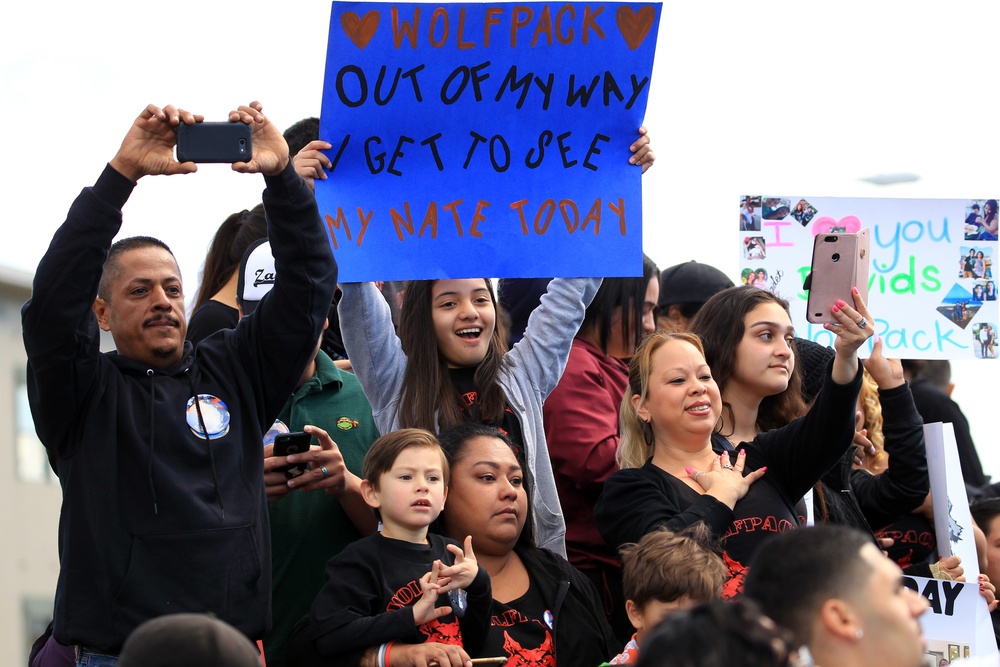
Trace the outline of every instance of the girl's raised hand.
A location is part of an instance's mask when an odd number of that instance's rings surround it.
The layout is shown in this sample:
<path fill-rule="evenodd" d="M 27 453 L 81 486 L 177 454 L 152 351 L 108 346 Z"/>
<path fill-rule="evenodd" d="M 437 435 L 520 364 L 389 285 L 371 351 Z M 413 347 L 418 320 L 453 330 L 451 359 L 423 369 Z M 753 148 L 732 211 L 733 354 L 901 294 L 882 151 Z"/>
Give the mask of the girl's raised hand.
<path fill-rule="evenodd" d="M 858 371 L 857 364 L 857 350 L 875 332 L 873 319 L 864 301 L 856 287 L 852 289 L 854 304 L 853 308 L 841 299 L 830 309 L 834 316 L 838 320 L 837 324 L 826 323 L 823 327 L 835 334 L 834 348 L 836 353 L 833 366 L 832 377 L 837 384 L 848 384 L 853 381 Z"/>
<path fill-rule="evenodd" d="M 901 386 L 905 381 L 902 364 L 898 359 L 889 359 L 883 356 L 883 341 L 876 337 L 870 357 L 862 362 L 865 367 L 874 379 L 880 390 L 886 390 Z"/>

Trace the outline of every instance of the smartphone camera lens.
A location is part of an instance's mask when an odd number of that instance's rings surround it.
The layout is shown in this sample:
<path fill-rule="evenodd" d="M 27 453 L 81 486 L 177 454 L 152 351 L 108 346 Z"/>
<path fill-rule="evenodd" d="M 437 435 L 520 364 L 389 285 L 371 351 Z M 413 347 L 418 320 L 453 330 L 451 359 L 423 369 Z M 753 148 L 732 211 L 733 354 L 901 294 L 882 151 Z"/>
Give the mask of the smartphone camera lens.
<path fill-rule="evenodd" d="M 246 140 L 244 139 L 240 139 L 239 142 L 239 152 L 242 154 L 246 152 Z"/>
<path fill-rule="evenodd" d="M 833 262 L 838 262 L 840 258 L 840 254 L 838 253 L 834 253 L 831 258 Z"/>

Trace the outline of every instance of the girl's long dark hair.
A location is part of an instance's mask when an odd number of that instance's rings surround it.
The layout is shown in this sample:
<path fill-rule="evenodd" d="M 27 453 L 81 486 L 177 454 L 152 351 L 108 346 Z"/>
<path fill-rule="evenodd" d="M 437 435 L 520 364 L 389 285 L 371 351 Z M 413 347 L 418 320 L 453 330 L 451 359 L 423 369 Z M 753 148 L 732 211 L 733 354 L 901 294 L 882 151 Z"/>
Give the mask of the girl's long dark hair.
<path fill-rule="evenodd" d="M 463 421 L 462 407 L 445 360 L 439 351 L 432 315 L 432 291 L 436 280 L 424 281 L 411 281 L 407 283 L 400 312 L 399 336 L 402 350 L 408 359 L 397 416 L 401 428 L 422 428 L 435 432 Z M 477 392 L 481 420 L 485 423 L 496 424 L 502 423 L 506 406 L 506 398 L 498 380 L 507 350 L 505 327 L 498 315 L 486 355 L 475 369 L 474 382 Z M 490 279 L 484 279 L 493 307 L 497 309 L 497 300 Z"/>
<path fill-rule="evenodd" d="M 203 266 L 201 281 L 195 300 L 190 312 L 193 314 L 223 287 L 240 265 L 243 255 L 254 241 L 267 237 L 267 224 L 263 205 L 259 204 L 253 208 L 230 215 L 219 227 L 212 241 Z"/>
<path fill-rule="evenodd" d="M 585 331 L 593 327 L 596 333 L 600 349 L 607 355 L 614 311 L 618 306 L 622 309 L 620 326 L 623 340 L 633 350 L 638 347 L 645 335 L 642 325 L 645 297 L 648 286 L 651 279 L 659 280 L 659 269 L 649 257 L 643 255 L 643 277 L 623 278 L 606 278 L 586 311 L 580 330 Z"/>
<path fill-rule="evenodd" d="M 789 313 L 788 302 L 768 291 L 748 286 L 737 286 L 718 292 L 705 303 L 692 321 L 690 330 L 701 338 L 707 362 L 722 394 L 724 411 L 717 429 L 722 435 L 731 435 L 734 428 L 731 406 L 725 401 L 726 386 L 734 371 L 737 349 L 745 334 L 744 320 L 746 315 L 759 305 L 770 303 L 776 303 Z M 762 400 L 758 409 L 756 428 L 762 431 L 778 428 L 805 414 L 806 406 L 802 396 L 800 365 L 793 341 L 792 349 L 797 358 L 786 390 L 778 394 L 766 397 Z"/>

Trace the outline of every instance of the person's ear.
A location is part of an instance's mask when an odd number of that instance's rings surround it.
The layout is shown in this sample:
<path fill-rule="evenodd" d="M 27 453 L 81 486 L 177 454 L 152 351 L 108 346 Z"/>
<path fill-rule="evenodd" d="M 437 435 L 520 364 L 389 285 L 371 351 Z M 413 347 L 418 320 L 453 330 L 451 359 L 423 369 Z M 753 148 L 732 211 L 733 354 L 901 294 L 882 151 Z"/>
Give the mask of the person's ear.
<path fill-rule="evenodd" d="M 825 628 L 826 632 L 842 641 L 851 642 L 856 642 L 864 637 L 864 632 L 860 618 L 855 608 L 847 601 L 832 597 L 821 605 L 818 619 L 820 624 Z"/>
<path fill-rule="evenodd" d="M 641 396 L 633 394 L 631 398 L 633 407 L 636 411 L 637 415 L 642 421 L 647 422 L 649 421 L 649 410 Z"/>
<path fill-rule="evenodd" d="M 381 504 L 378 496 L 378 492 L 369 481 L 366 479 L 361 481 L 360 485 L 362 496 L 368 506 L 374 509 L 379 509 Z"/>
<path fill-rule="evenodd" d="M 642 615 L 640 607 L 634 602 L 631 600 L 626 600 L 625 607 L 626 605 L 626 612 L 630 622 L 636 631 L 643 631 L 643 626 Z"/>
<path fill-rule="evenodd" d="M 104 331 L 110 331 L 110 325 L 109 321 L 110 313 L 110 303 L 99 297 L 95 298 L 92 308 L 97 318 L 97 320 L 100 328 Z"/>

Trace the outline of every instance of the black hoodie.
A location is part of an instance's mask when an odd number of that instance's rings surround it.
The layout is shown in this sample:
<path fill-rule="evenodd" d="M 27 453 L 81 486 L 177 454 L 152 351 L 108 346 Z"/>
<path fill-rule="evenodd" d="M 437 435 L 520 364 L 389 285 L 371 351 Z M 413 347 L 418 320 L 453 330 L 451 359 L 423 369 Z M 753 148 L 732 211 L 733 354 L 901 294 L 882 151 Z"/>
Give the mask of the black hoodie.
<path fill-rule="evenodd" d="M 194 348 L 186 342 L 182 362 L 172 370 L 155 370 L 136 360 L 99 351 L 99 330 L 92 307 L 107 250 L 121 225 L 121 209 L 135 185 L 109 166 L 96 183 L 77 198 L 37 269 L 31 298 L 22 309 L 23 336 L 28 358 L 29 400 L 37 432 L 61 481 L 63 500 L 59 530 L 60 572 L 53 619 L 57 641 L 116 653 L 130 632 L 148 618 L 175 612 L 212 612 L 252 638 L 262 637 L 270 622 L 270 568 L 267 505 L 262 479 L 262 437 L 294 387 L 313 352 L 336 285 L 337 272 L 312 193 L 290 165 L 281 175 L 266 178 L 264 201 L 278 280 L 260 306 L 235 329 L 210 337 Z"/>

